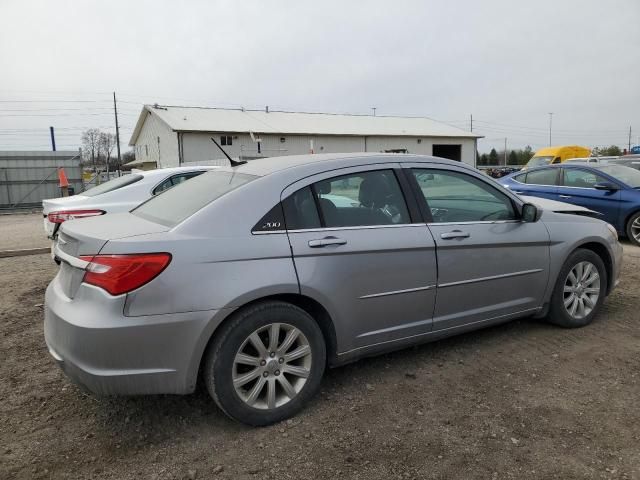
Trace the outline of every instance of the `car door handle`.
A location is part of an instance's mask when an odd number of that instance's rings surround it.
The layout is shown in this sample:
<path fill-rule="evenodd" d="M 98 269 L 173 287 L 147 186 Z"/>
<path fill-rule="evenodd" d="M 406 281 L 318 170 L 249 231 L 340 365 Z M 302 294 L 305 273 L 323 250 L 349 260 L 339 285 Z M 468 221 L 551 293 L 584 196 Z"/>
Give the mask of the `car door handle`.
<path fill-rule="evenodd" d="M 320 248 L 332 245 L 344 245 L 348 242 L 344 239 L 333 237 L 326 237 L 322 239 L 315 239 L 308 242 L 309 247 L 314 248 Z"/>
<path fill-rule="evenodd" d="M 523 192 L 524 191 L 516 190 L 512 190 L 512 192 L 518 194 L 522 194 Z"/>
<path fill-rule="evenodd" d="M 454 230 L 454 231 L 443 233 L 439 236 L 443 239 L 467 238 L 471 237 L 470 236 L 470 233 L 461 231 L 459 230 Z"/>
<path fill-rule="evenodd" d="M 559 198 L 567 199 L 572 198 L 570 195 L 559 195 Z"/>

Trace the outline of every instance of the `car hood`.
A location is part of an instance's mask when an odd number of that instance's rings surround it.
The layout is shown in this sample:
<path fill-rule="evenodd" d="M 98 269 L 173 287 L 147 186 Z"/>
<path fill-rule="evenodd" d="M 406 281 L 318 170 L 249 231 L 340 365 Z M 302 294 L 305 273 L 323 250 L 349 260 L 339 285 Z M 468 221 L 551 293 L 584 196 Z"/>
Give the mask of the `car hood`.
<path fill-rule="evenodd" d="M 563 202 L 538 197 L 521 195 L 520 196 L 525 202 L 533 204 L 544 210 L 549 210 L 558 213 L 567 213 L 597 216 L 601 215 L 598 212 L 584 207 Z"/>

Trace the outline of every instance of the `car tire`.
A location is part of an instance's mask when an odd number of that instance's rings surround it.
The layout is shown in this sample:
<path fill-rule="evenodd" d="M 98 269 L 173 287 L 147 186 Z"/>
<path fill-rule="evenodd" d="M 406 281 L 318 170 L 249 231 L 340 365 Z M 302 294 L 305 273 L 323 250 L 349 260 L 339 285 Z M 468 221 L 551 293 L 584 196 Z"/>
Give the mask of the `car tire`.
<path fill-rule="evenodd" d="M 547 320 L 551 323 L 566 328 L 576 328 L 585 326 L 591 323 L 598 312 L 605 298 L 607 289 L 607 274 L 604 263 L 600 257 L 595 252 L 585 249 L 578 249 L 571 254 L 565 262 L 557 278 L 552 295 Z"/>
<path fill-rule="evenodd" d="M 215 336 L 205 355 L 203 375 L 208 392 L 223 412 L 237 421 L 254 426 L 264 426 L 284 420 L 296 414 L 318 392 L 326 363 L 326 348 L 322 332 L 315 320 L 304 310 L 287 302 L 270 301 L 253 305 L 235 312 Z M 258 341 L 264 349 L 261 355 Z M 273 344 L 271 337 L 279 339 Z"/>
<path fill-rule="evenodd" d="M 627 222 L 625 230 L 628 240 L 635 245 L 640 246 L 640 212 L 637 212 L 631 216 Z"/>

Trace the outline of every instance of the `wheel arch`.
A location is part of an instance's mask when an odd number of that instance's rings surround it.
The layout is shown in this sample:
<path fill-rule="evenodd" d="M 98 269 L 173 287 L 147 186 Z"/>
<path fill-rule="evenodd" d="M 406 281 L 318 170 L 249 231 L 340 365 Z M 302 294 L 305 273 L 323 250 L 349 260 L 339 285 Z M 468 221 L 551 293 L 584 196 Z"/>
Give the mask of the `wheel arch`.
<path fill-rule="evenodd" d="M 227 324 L 233 317 L 235 313 L 256 304 L 272 301 L 279 301 L 292 304 L 303 310 L 307 313 L 315 320 L 322 332 L 326 347 L 327 366 L 332 366 L 337 356 L 337 340 L 335 328 L 333 320 L 325 307 L 316 300 L 308 296 L 297 293 L 281 293 L 258 297 L 236 308 L 222 319 L 210 334 L 202 351 L 198 353 L 197 364 L 197 378 L 201 379 L 203 360 L 208 349 L 223 326 Z"/>
<path fill-rule="evenodd" d="M 606 295 L 608 295 L 611 291 L 613 283 L 612 281 L 613 275 L 613 258 L 608 248 L 602 243 L 594 241 L 589 241 L 589 242 L 581 244 L 571 251 L 567 257 L 567 258 L 577 250 L 582 249 L 590 250 L 600 257 L 604 263 L 607 276 L 607 280 Z"/>

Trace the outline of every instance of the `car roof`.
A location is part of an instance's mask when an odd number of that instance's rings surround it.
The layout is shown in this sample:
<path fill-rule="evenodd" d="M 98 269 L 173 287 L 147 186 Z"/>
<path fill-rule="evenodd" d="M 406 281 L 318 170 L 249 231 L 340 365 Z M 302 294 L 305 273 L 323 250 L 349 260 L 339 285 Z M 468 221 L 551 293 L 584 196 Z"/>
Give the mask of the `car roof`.
<path fill-rule="evenodd" d="M 393 162 L 402 163 L 425 162 L 459 166 L 473 170 L 472 167 L 461 162 L 431 156 L 397 153 L 359 152 L 361 153 L 340 153 L 295 155 L 257 159 L 235 167 L 220 167 L 221 169 L 258 176 L 264 176 L 278 172 L 317 165 L 321 168 L 322 164 L 331 163 L 333 167 L 346 167 L 360 165 L 364 159 L 370 163 L 382 163 Z"/>
<path fill-rule="evenodd" d="M 136 174 L 141 175 L 146 178 L 150 178 L 161 177 L 175 173 L 186 172 L 200 171 L 211 170 L 220 167 L 210 166 L 189 166 L 187 167 L 169 167 L 150 170 L 141 171 L 141 170 L 136 171 L 132 171 L 132 174 Z"/>

